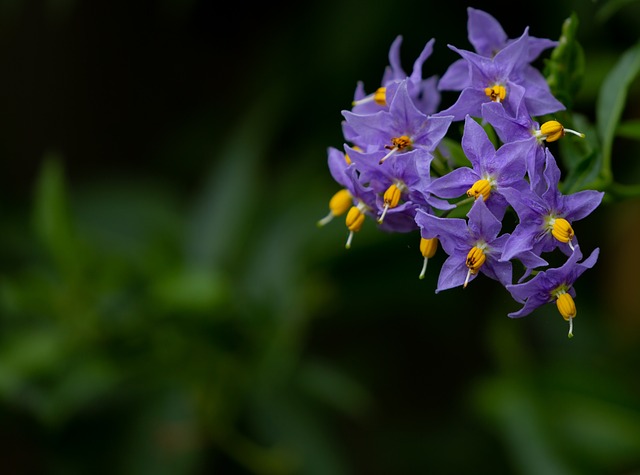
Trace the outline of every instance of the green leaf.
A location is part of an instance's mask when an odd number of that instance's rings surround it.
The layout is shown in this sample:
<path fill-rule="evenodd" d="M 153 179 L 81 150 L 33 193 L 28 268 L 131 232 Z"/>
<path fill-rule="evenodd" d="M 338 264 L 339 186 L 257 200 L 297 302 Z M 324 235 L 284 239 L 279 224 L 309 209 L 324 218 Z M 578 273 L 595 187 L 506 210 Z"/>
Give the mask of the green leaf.
<path fill-rule="evenodd" d="M 568 110 L 572 108 L 574 98 L 581 86 L 585 71 L 584 51 L 576 39 L 576 35 L 579 22 L 575 13 L 572 13 L 572 15 L 564 21 L 561 36 L 557 47 L 553 50 L 549 59 L 546 63 L 544 73 L 551 90 L 555 97 L 565 105 Z"/>
<path fill-rule="evenodd" d="M 619 124 L 616 130 L 616 136 L 618 137 L 632 139 L 636 140 L 640 140 L 640 119 L 636 119 L 623 122 Z"/>
<path fill-rule="evenodd" d="M 54 154 L 50 154 L 44 157 L 39 175 L 36 182 L 32 219 L 36 234 L 59 267 L 66 268 L 73 266 L 76 248 L 74 242 L 74 234 L 70 212 L 63 168 L 60 157 Z"/>
<path fill-rule="evenodd" d="M 602 170 L 602 176 L 607 183 L 612 180 L 611 164 L 611 156 L 613 143 L 621 116 L 625 106 L 629 87 L 640 70 L 640 41 L 637 44 L 625 52 L 614 67 L 606 77 L 601 87 L 596 104 L 596 127 L 602 146 L 603 165 Z"/>

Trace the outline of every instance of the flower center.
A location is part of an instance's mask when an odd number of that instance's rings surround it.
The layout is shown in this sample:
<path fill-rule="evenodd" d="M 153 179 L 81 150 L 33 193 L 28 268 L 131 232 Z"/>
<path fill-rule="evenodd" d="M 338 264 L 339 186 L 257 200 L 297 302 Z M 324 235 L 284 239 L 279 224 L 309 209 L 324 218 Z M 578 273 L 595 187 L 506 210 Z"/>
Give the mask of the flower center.
<path fill-rule="evenodd" d="M 366 216 L 364 211 L 369 208 L 360 200 L 357 205 L 350 208 L 345 219 L 345 223 L 350 232 L 345 246 L 348 250 L 351 246 L 351 244 L 354 233 L 360 231 L 364 222 Z"/>
<path fill-rule="evenodd" d="M 472 247 L 467 256 L 466 261 L 466 265 L 468 269 L 467 275 L 464 283 L 463 288 L 466 288 L 467 285 L 471 276 L 472 275 L 476 275 L 481 267 L 486 261 L 486 253 L 485 255 L 486 244 L 483 243 L 479 243 Z"/>
<path fill-rule="evenodd" d="M 568 337 L 573 338 L 573 320 L 577 314 L 575 303 L 572 296 L 568 293 L 566 285 L 562 285 L 551 292 L 552 296 L 556 298 L 556 305 L 559 312 L 564 319 L 564 320 L 569 322 L 569 328 Z"/>
<path fill-rule="evenodd" d="M 392 145 L 387 145 L 384 147 L 390 151 L 384 157 L 380 159 L 379 163 L 381 164 L 392 155 L 399 151 L 402 151 L 412 146 L 412 141 L 410 137 L 406 135 L 404 135 L 397 137 L 393 137 L 391 140 Z"/>
<path fill-rule="evenodd" d="M 480 179 L 474 183 L 470 189 L 466 191 L 467 196 L 472 197 L 476 199 L 480 196 L 482 196 L 484 201 L 485 201 L 489 198 L 492 186 L 490 182 L 486 179 Z"/>
<path fill-rule="evenodd" d="M 545 141 L 550 142 L 556 141 L 565 136 L 567 132 L 579 136 L 580 138 L 584 138 L 585 134 L 578 132 L 574 130 L 565 128 L 560 122 L 553 120 L 545 122 L 541 125 L 540 129 L 534 133 L 539 141 L 547 140 Z"/>
<path fill-rule="evenodd" d="M 382 223 L 387 212 L 390 209 L 397 207 L 400 201 L 403 192 L 407 191 L 406 185 L 399 181 L 397 181 L 388 187 L 383 196 L 383 200 L 384 206 L 383 211 L 381 215 L 378 219 L 378 223 Z"/>
<path fill-rule="evenodd" d="M 367 96 L 362 99 L 352 102 L 352 106 L 355 106 L 370 102 L 374 102 L 381 106 L 387 106 L 386 99 L 386 87 L 379 87 L 374 93 Z"/>
<path fill-rule="evenodd" d="M 506 97 L 506 89 L 503 85 L 495 84 L 493 86 L 485 88 L 485 94 L 494 102 L 503 102 Z"/>

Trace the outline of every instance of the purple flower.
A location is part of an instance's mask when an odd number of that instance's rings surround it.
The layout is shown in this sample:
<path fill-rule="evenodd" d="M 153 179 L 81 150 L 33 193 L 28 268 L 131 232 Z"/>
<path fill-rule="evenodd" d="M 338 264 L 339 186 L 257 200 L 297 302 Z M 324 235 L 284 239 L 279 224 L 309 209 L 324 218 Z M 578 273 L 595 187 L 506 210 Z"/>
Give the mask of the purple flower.
<path fill-rule="evenodd" d="M 374 114 L 358 114 L 348 111 L 342 112 L 348 127 L 347 131 L 353 135 L 344 137 L 350 142 L 356 144 L 366 152 L 387 150 L 386 154 L 379 161 L 383 162 L 390 156 L 415 149 L 419 149 L 425 152 L 432 153 L 446 134 L 452 121 L 452 117 L 444 116 L 427 116 L 416 107 L 408 92 L 407 80 L 400 83 L 391 103 L 388 111 L 380 111 Z"/>
<path fill-rule="evenodd" d="M 527 315 L 542 305 L 555 301 L 560 312 L 564 319 L 570 322 L 569 337 L 572 337 L 572 322 L 576 315 L 574 299 L 576 295 L 573 285 L 581 274 L 586 270 L 594 266 L 599 256 L 599 248 L 595 249 L 587 259 L 580 263 L 578 261 L 583 258 L 579 246 L 576 246 L 573 252 L 561 267 L 549 269 L 539 273 L 528 282 L 505 286 L 516 301 L 525 305 L 518 311 L 507 314 L 512 318 L 519 318 Z"/>
<path fill-rule="evenodd" d="M 467 29 L 469 41 L 478 55 L 491 58 L 515 40 L 509 38 L 500 24 L 493 16 L 483 11 L 470 7 L 467 9 L 468 15 Z M 438 86 L 440 90 L 455 90 L 460 91 L 469 85 L 469 66 L 463 58 L 452 63 L 440 80 Z M 544 50 L 557 46 L 558 42 L 548 39 L 543 39 L 529 36 L 526 62 L 530 63 L 537 59 Z M 525 69 L 532 66 L 524 65 Z"/>
<path fill-rule="evenodd" d="M 544 252 L 549 252 L 558 247 L 568 256 L 573 252 L 573 241 L 576 240 L 571 224 L 589 215 L 600 203 L 605 193 L 592 190 L 585 190 L 569 195 L 563 195 L 558 188 L 560 172 L 555 160 L 549 149 L 545 149 L 546 157 L 546 167 L 544 173 L 547 188 L 540 196 L 531 190 L 503 189 L 502 193 L 518 215 L 519 222 L 505 245 L 502 258 L 508 260 L 518 256 L 525 251 L 531 251 L 538 255 Z"/>
<path fill-rule="evenodd" d="M 407 80 L 409 94 L 415 102 L 416 106 L 425 114 L 435 113 L 440 103 L 440 93 L 437 88 L 438 79 L 435 75 L 423 80 L 422 75 L 423 65 L 433 52 L 434 38 L 427 42 L 420 55 L 414 62 L 412 71 L 409 76 L 401 66 L 400 55 L 400 48 L 402 41 L 402 36 L 397 36 L 390 48 L 389 55 L 389 64 L 385 69 L 382 80 L 382 86 L 370 95 L 366 93 L 362 81 L 358 82 L 354 96 L 352 112 L 359 114 L 375 113 L 382 109 L 386 109 L 394 96 L 398 86 L 402 81 Z"/>
<path fill-rule="evenodd" d="M 434 180 L 428 187 L 428 191 L 441 198 L 449 199 L 458 197 L 466 193 L 468 196 L 478 198 L 481 194 L 488 207 L 497 218 L 501 220 L 508 206 L 508 202 L 502 194 L 502 188 L 511 188 L 520 189 L 528 186 L 524 178 L 525 172 L 525 162 L 523 158 L 529 146 L 523 141 L 504 144 L 496 150 L 482 126 L 468 115 L 465 119 L 464 131 L 462 139 L 462 147 L 472 167 L 460 167 L 445 175 Z"/>
<path fill-rule="evenodd" d="M 468 221 L 460 218 L 440 218 L 418 209 L 415 220 L 421 229 L 421 237 L 427 239 L 438 238 L 448 257 L 443 264 L 439 277 L 436 292 L 460 286 L 464 287 L 481 272 L 504 285 L 510 284 L 512 279 L 512 266 L 510 262 L 504 262 L 500 260 L 504 244 L 508 238 L 508 234 L 497 237 L 502 224 L 488 209 L 483 200 L 476 200 L 468 213 Z"/>
<path fill-rule="evenodd" d="M 408 223 L 395 222 L 394 230 L 402 232 L 416 229 L 414 218 L 417 207 L 421 206 L 429 208 L 450 209 L 454 207 L 447 202 L 431 195 L 427 190 L 429 184 L 431 180 L 430 167 L 433 156 L 420 150 L 413 150 L 405 153 L 403 160 L 389 160 L 379 165 L 379 160 L 386 152 L 361 153 L 345 145 L 346 151 L 360 173 L 360 181 L 369 184 L 378 194 L 377 204 L 379 212 L 378 223 L 384 224 L 383 229 L 394 221 L 393 216 L 397 214 L 405 214 L 410 218 Z"/>
<path fill-rule="evenodd" d="M 531 115 L 542 115 L 566 109 L 552 94 L 542 74 L 533 67 L 527 67 L 529 44 L 528 28 L 526 28 L 522 36 L 506 46 L 493 57 L 489 58 L 466 50 L 461 50 L 449 44 L 449 48 L 461 55 L 468 64 L 469 80 L 455 103 L 440 114 L 454 116 L 454 120 L 461 120 L 468 114 L 475 117 L 481 117 L 481 105 L 486 102 L 493 101 L 503 102 L 510 114 L 514 115 L 515 107 L 520 103 L 520 98 L 524 97 Z"/>

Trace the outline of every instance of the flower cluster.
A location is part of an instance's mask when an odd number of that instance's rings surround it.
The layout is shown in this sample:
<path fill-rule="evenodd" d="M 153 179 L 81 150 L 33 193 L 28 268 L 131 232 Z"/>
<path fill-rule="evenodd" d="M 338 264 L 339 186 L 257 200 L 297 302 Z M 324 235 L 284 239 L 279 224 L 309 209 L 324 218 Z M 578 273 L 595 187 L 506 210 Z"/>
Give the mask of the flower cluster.
<path fill-rule="evenodd" d="M 368 94 L 361 82 L 357 84 L 351 109 L 343 111 L 342 129 L 345 142 L 342 149 L 328 147 L 329 172 L 341 189 L 329 200 L 330 213 L 318 222 L 321 227 L 342 214 L 348 229 L 347 249 L 368 218 L 384 232 L 417 232 L 420 236 L 420 248 L 424 261 L 420 277 L 424 277 L 428 261 L 440 246 L 447 256 L 440 271 L 436 292 L 466 286 L 480 274 L 501 283 L 523 308 L 508 315 L 521 318 L 544 304 L 555 302 L 562 317 L 568 322 L 570 338 L 576 313 L 574 281 L 596 263 L 599 248 L 584 260 L 573 226 L 600 205 L 604 193 L 588 189 L 564 196 L 560 189 L 561 171 L 547 144 L 567 135 L 584 136 L 552 119 L 540 124 L 537 119 L 566 109 L 553 95 L 543 74 L 532 65 L 543 51 L 558 46 L 558 42 L 529 35 L 528 27 L 519 38 L 509 38 L 493 15 L 468 7 L 468 37 L 474 51 L 448 46 L 461 56 L 439 77 L 422 78 L 423 65 L 433 52 L 434 40 L 428 42 L 407 75 L 400 65 L 400 36 L 393 42 L 380 87 Z M 461 124 L 460 146 L 466 161 L 454 160 L 447 138 L 454 122 Z M 457 100 L 449 108 L 439 109 L 442 91 L 458 92 Z M 567 259 L 559 268 L 551 268 L 546 254 L 557 250 Z M 502 230 L 507 213 L 516 217 L 514 229 Z M 514 277 L 514 262 L 518 262 L 523 275 Z M 462 211 L 461 217 L 451 217 L 453 210 Z"/>

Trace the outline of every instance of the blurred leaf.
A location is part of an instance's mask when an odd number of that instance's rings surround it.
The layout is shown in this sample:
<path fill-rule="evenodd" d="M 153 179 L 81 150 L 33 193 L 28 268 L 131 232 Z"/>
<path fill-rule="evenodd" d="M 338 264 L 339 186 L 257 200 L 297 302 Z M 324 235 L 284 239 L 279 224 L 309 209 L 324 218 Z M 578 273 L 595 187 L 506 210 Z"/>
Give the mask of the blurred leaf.
<path fill-rule="evenodd" d="M 595 129 L 585 116 L 578 114 L 572 114 L 573 123 L 570 125 L 586 135 L 583 139 L 568 135 L 558 142 L 561 160 L 566 169 L 566 175 L 561 185 L 561 189 L 564 194 L 569 194 L 596 186 L 598 177 L 602 167 L 602 158 L 600 152 L 600 143 Z"/>
<path fill-rule="evenodd" d="M 570 17 L 565 20 L 562 27 L 562 31 L 558 45 L 552 52 L 550 57 L 546 62 L 544 72 L 548 83 L 554 96 L 570 110 L 572 108 L 575 96 L 580 89 L 584 74 L 584 66 L 585 62 L 583 49 L 577 40 L 578 19 L 576 14 L 572 13 Z"/>
<path fill-rule="evenodd" d="M 607 21 L 615 14 L 624 7 L 638 1 L 636 0 L 607 0 L 609 1 L 603 2 L 602 7 L 596 12 L 596 16 L 597 20 L 603 23 Z"/>
<path fill-rule="evenodd" d="M 50 153 L 43 160 L 39 175 L 36 180 L 33 213 L 33 221 L 36 233 L 55 261 L 61 269 L 68 269 L 74 267 L 77 248 L 69 206 L 64 173 L 60 157 Z"/>
<path fill-rule="evenodd" d="M 623 122 L 619 124 L 616 130 L 616 136 L 619 137 L 637 140 L 640 140 L 640 119 L 635 120 L 631 120 Z"/>
<path fill-rule="evenodd" d="M 361 415 L 371 407 L 372 401 L 372 395 L 361 385 L 349 376 L 325 363 L 308 361 L 302 364 L 299 377 L 302 385 L 312 396 L 348 415 L 353 416 Z"/>
<path fill-rule="evenodd" d="M 625 52 L 614 67 L 609 73 L 602 84 L 596 105 L 596 125 L 602 148 L 603 161 L 602 176 L 607 184 L 612 179 L 611 172 L 611 158 L 613 143 L 620 119 L 626 103 L 628 88 L 640 70 L 640 41 L 635 46 Z"/>

